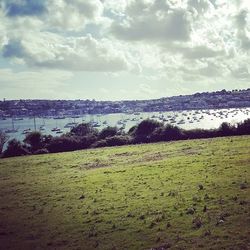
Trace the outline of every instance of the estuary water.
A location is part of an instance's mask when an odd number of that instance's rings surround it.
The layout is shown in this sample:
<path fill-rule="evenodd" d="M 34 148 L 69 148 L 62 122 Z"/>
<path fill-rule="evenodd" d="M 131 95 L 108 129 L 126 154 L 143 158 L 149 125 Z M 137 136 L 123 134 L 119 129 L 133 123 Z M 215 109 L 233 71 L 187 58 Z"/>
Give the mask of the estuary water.
<path fill-rule="evenodd" d="M 69 117 L 57 119 L 51 117 L 37 118 L 27 118 L 17 119 L 8 118 L 4 120 L 0 120 L 0 130 L 8 132 L 10 139 L 15 138 L 19 140 L 23 140 L 26 134 L 31 131 L 39 130 L 44 134 L 50 134 L 54 136 L 59 136 L 62 134 L 70 131 L 71 127 L 84 122 L 91 122 L 96 129 L 101 129 L 107 126 L 116 126 L 127 131 L 133 126 L 145 119 L 153 119 L 169 124 L 176 125 L 182 128 L 189 129 L 198 128 L 209 129 L 218 128 L 222 122 L 228 122 L 232 124 L 244 121 L 246 119 L 250 118 L 250 108 L 234 108 L 232 109 L 196 110 L 165 112 L 145 112 L 129 114 L 125 113 L 106 114 L 98 115 L 84 115 L 80 117 Z"/>

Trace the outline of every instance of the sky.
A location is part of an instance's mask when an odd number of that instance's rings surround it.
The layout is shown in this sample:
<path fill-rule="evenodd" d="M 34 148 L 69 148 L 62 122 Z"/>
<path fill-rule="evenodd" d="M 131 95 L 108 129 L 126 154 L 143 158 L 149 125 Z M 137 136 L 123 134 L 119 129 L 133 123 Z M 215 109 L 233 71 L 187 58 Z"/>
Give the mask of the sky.
<path fill-rule="evenodd" d="M 250 88 L 250 5 L 249 0 L 0 0 L 0 99 L 85 99 L 110 100 L 150 99 L 208 91 L 239 89 Z"/>

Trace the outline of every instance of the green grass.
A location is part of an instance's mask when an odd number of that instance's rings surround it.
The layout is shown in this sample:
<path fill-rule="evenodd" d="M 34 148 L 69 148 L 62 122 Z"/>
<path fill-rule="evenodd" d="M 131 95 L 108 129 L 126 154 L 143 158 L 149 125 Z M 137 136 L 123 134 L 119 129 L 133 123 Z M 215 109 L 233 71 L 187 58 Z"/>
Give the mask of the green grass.
<path fill-rule="evenodd" d="M 148 249 L 165 245 L 175 249 L 249 249 L 250 221 L 250 188 L 250 136 L 223 138 L 128 146 L 80 151 L 65 153 L 4 159 L 0 159 L 0 249 Z M 187 209 L 194 214 L 187 214 Z"/>

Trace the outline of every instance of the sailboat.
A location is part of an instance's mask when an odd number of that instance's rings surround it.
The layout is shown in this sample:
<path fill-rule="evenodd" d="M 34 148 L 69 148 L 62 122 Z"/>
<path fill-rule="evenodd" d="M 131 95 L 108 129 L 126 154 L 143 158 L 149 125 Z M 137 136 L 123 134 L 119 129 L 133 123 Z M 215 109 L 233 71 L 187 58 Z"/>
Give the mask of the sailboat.
<path fill-rule="evenodd" d="M 60 131 L 60 128 L 56 127 L 54 128 L 52 128 L 51 131 L 54 132 Z"/>
<path fill-rule="evenodd" d="M 18 129 L 15 129 L 14 126 L 14 120 L 12 117 L 12 128 L 10 129 L 5 130 L 5 133 L 14 133 L 18 132 Z"/>
<path fill-rule="evenodd" d="M 69 122 L 63 127 L 66 128 L 72 128 L 78 125 L 79 124 L 75 121 L 75 117 L 74 119 L 73 117 L 74 121 Z"/>
<path fill-rule="evenodd" d="M 22 133 L 23 134 L 27 134 L 31 132 L 31 129 L 29 127 L 28 129 L 24 129 Z"/>
<path fill-rule="evenodd" d="M 51 131 L 57 133 L 55 134 L 60 134 L 64 132 L 58 127 L 57 121 L 56 123 L 56 127 L 52 128 Z"/>
<path fill-rule="evenodd" d="M 41 125 L 40 126 L 39 130 L 42 131 L 46 130 L 45 129 L 45 121 L 43 117 L 43 124 Z"/>

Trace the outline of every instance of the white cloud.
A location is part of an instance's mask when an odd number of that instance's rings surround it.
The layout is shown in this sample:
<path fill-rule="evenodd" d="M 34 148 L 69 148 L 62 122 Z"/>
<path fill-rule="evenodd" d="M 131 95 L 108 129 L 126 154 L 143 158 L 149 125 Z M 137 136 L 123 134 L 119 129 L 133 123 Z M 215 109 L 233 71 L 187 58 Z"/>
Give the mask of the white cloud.
<path fill-rule="evenodd" d="M 156 42 L 169 41 L 187 41 L 189 38 L 191 30 L 190 19 L 189 13 L 185 10 L 180 8 L 172 8 L 166 1 L 158 0 L 150 1 L 142 0 L 131 2 L 127 7 L 125 11 L 125 18 L 121 23 L 113 22 L 111 29 L 112 33 L 118 38 L 121 39 L 135 41 L 143 41 L 143 40 Z"/>
<path fill-rule="evenodd" d="M 9 47 L 13 50 L 10 56 L 14 58 L 18 57 L 24 60 L 28 65 L 40 67 L 81 71 L 101 71 L 114 72 L 128 69 L 129 66 L 125 56 L 121 50 L 117 50 L 116 47 L 120 45 L 104 38 L 99 40 L 95 39 L 90 35 L 79 37 L 68 37 L 66 38 L 59 35 L 48 32 L 37 33 L 35 32 L 29 32 L 24 35 L 19 42 L 17 47 L 14 51 L 12 43 L 16 43 L 16 40 L 10 39 L 8 44 L 4 47 L 7 48 Z M 6 58 L 10 54 L 6 53 Z"/>
<path fill-rule="evenodd" d="M 153 84 L 159 83 L 171 86 L 185 89 L 189 83 L 191 90 L 194 82 L 196 87 L 217 85 L 220 90 L 219 80 L 230 87 L 239 84 L 247 85 L 250 77 L 250 71 L 248 66 L 250 57 L 250 9 L 248 0 L 142 0 L 46 0 L 46 12 L 39 15 L 24 15 L 9 17 L 0 7 L 0 47 L 2 59 L 26 68 L 26 72 L 50 69 L 58 74 L 58 70 L 71 71 L 73 75 L 82 72 L 83 77 L 86 72 L 104 72 L 104 75 L 111 75 L 118 82 L 127 82 L 122 77 L 124 71 L 129 74 L 139 90 L 132 97 L 140 96 L 139 91 L 150 98 L 159 94 Z M 98 89 L 104 93 L 106 88 L 100 76 L 100 85 Z M 17 82 L 16 73 L 10 76 Z M 61 77 L 53 83 L 63 81 Z"/>
<path fill-rule="evenodd" d="M 211 4 L 209 0 L 189 0 L 188 3 L 189 6 L 197 10 L 197 12 L 201 13 L 199 12 L 203 13 L 207 11 L 210 5 Z"/>
<path fill-rule="evenodd" d="M 53 1 L 55 0 L 49 0 L 48 5 L 48 11 L 47 18 L 46 22 L 49 28 L 55 28 L 63 31 L 67 30 L 72 31 L 76 31 L 83 30 L 86 24 L 92 22 L 96 22 L 101 18 L 103 11 L 103 6 L 100 0 L 59 0 Z"/>
<path fill-rule="evenodd" d="M 237 15 L 236 16 L 236 22 L 237 32 L 237 36 L 240 41 L 240 43 L 241 47 L 245 50 L 249 50 L 250 48 L 250 26 L 249 28 L 250 22 L 250 15 L 249 11 L 245 9 L 241 9 Z"/>

